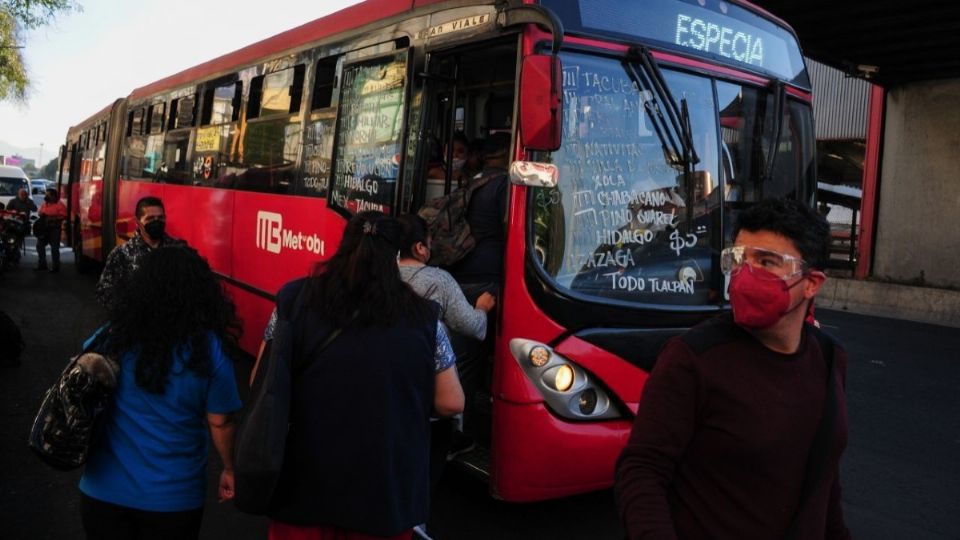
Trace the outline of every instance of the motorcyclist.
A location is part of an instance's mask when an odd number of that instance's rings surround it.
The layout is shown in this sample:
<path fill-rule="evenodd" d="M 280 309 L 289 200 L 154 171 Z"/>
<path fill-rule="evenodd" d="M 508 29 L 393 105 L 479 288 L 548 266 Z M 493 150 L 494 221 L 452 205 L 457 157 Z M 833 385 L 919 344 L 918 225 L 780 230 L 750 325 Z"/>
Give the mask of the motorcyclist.
<path fill-rule="evenodd" d="M 17 197 L 9 201 L 5 210 L 18 213 L 25 220 L 25 224 L 29 222 L 29 216 L 31 212 L 37 212 L 37 206 L 29 196 L 27 189 L 21 188 L 18 192 Z"/>
<path fill-rule="evenodd" d="M 27 189 L 21 188 L 18 192 L 17 197 L 9 201 L 7 205 L 6 212 L 15 212 L 24 225 L 17 232 L 17 245 L 18 249 L 22 249 L 26 233 L 30 223 L 29 217 L 31 212 L 37 212 L 37 206 L 29 196 Z"/>

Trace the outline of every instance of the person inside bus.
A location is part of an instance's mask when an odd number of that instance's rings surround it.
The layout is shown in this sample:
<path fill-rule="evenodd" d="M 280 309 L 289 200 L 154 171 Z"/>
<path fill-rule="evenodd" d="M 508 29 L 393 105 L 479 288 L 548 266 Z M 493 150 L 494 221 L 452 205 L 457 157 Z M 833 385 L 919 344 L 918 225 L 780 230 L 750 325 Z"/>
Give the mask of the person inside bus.
<path fill-rule="evenodd" d="M 427 265 L 431 254 L 431 240 L 426 222 L 418 215 L 410 214 L 398 217 L 402 233 L 399 259 L 400 277 L 419 295 L 438 304 L 442 321 L 450 333 L 452 343 L 484 341 L 487 331 L 487 316 L 495 305 L 495 297 L 487 292 L 482 293 L 473 305 L 468 303 L 456 280 L 445 270 Z M 452 431 L 452 421 L 438 420 L 432 423 L 431 452 L 431 476 L 433 485 L 438 479 L 444 463 L 459 454 L 470 451 L 474 445 L 473 441 L 462 434 L 462 430 Z M 482 376 L 477 365 L 468 355 L 457 354 L 457 366 L 461 384 L 467 397 L 474 396 Z M 461 353 L 455 346 L 454 353 Z"/>
<path fill-rule="evenodd" d="M 478 138 L 468 142 L 465 162 L 462 169 L 463 175 L 465 179 L 472 179 L 478 174 L 482 172 L 483 166 L 483 148 L 486 140 L 482 138 Z"/>
<path fill-rule="evenodd" d="M 483 154 L 483 169 L 480 176 L 470 179 L 471 183 L 484 183 L 473 192 L 470 199 L 466 218 L 470 226 L 471 233 L 476 243 L 474 248 L 463 258 L 448 269 L 460 284 L 468 301 L 475 302 L 483 292 L 488 292 L 496 296 L 498 291 L 502 272 L 507 199 L 510 133 L 498 132 L 486 139 Z"/>
<path fill-rule="evenodd" d="M 616 465 L 615 493 L 627 538 L 850 538 L 840 503 L 839 461 L 847 441 L 847 416 L 844 390 L 847 359 L 844 349 L 803 319 L 826 278 L 822 270 L 829 256 L 829 225 L 821 215 L 796 200 L 766 200 L 740 212 L 736 225 L 734 245 L 721 253 L 721 267 L 730 277 L 729 293 L 732 311 L 704 322 L 666 343 L 644 388 L 630 438 Z"/>
<path fill-rule="evenodd" d="M 148 196 L 138 200 L 135 210 L 135 216 L 137 223 L 137 231 L 131 239 L 122 245 L 115 247 L 108 256 L 102 273 L 95 290 L 96 299 L 103 306 L 109 308 L 113 303 L 118 291 L 126 287 L 132 274 L 138 267 L 141 258 L 151 251 L 165 246 L 186 244 L 184 241 L 167 235 L 165 227 L 166 217 L 163 202 L 158 197 Z"/>
<path fill-rule="evenodd" d="M 459 186 L 467 177 L 464 176 L 463 169 L 466 162 L 468 146 L 468 140 L 465 134 L 461 130 L 454 133 L 450 142 L 451 147 L 445 147 L 442 155 L 434 162 L 429 166 L 427 177 L 433 179 L 445 179 L 448 168 L 451 172 L 451 179 L 453 187 Z M 452 147 L 452 157 L 450 166 L 447 165 L 446 160 L 449 152 Z"/>
<path fill-rule="evenodd" d="M 396 220 L 377 211 L 359 213 L 348 222 L 335 255 L 317 265 L 310 276 L 288 283 L 278 292 L 278 305 L 285 306 L 305 293 L 302 314 L 293 320 L 296 351 L 320 350 L 315 356 L 301 359 L 305 363 L 295 376 L 291 401 L 291 422 L 283 467 L 271 504 L 269 534 L 271 540 L 292 540 L 326 538 L 410 538 L 414 527 L 427 521 L 430 499 L 429 454 L 431 415 L 446 417 L 461 413 L 465 398 L 456 373 L 455 358 L 435 304 L 418 295 L 401 280 L 396 256 L 401 247 L 401 229 Z M 276 309 L 264 335 L 269 347 L 276 319 Z"/>
<path fill-rule="evenodd" d="M 57 273 L 60 269 L 60 241 L 63 221 L 67 218 L 67 208 L 60 200 L 59 193 L 55 188 L 47 188 L 44 200 L 38 212 L 39 216 L 34 225 L 34 233 L 37 239 L 36 248 L 39 260 L 37 270 L 47 270 L 46 255 L 46 245 L 50 246 L 52 265 L 49 272 Z"/>
<path fill-rule="evenodd" d="M 233 414 L 241 408 L 233 362 L 225 351 L 235 348 L 241 327 L 233 305 L 206 261 L 189 247 L 180 245 L 157 248 L 139 259 L 140 267 L 125 288 L 118 289 L 103 331 L 108 333 L 99 352 L 119 359 L 120 369 L 112 407 L 105 411 L 98 438 L 94 442 L 79 485 L 81 517 L 87 540 L 127 539 L 198 538 L 207 488 L 206 468 L 210 439 L 224 466 L 217 485 L 220 502 L 234 497 L 232 454 L 234 431 Z"/>

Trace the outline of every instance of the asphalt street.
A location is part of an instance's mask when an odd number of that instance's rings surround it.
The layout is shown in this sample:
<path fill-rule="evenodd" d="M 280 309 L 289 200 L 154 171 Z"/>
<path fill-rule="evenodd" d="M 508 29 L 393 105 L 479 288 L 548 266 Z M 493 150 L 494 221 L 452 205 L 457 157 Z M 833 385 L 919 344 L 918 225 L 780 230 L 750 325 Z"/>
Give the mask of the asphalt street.
<path fill-rule="evenodd" d="M 960 391 L 960 330 L 950 328 L 822 310 L 817 312 L 826 329 L 843 341 L 850 355 L 847 390 L 850 424 L 849 445 L 842 464 L 843 500 L 847 521 L 856 539 L 960 539 Z M 69 252 L 64 248 L 63 273 L 33 272 L 37 257 L 31 253 L 18 268 L 0 277 L 0 309 L 12 315 L 23 331 L 27 346 L 22 365 L 0 369 L 0 540 L 70 539 L 83 537 L 78 512 L 78 472 L 61 473 L 47 467 L 29 453 L 24 440 L 43 393 L 81 343 L 102 321 L 104 314 L 95 304 L 92 293 L 96 277 L 76 275 Z M 491 499 L 481 481 L 456 468 L 447 471 L 434 500 L 430 529 L 436 539 L 585 539 L 622 537 L 610 490 L 560 500 L 529 504 L 509 504 Z M 220 464 L 211 459 L 209 497 L 201 539 L 265 539 L 266 519 L 239 514 L 230 504 L 218 504 L 214 498 L 214 480 Z M 240 377 L 250 366 L 239 366 Z"/>

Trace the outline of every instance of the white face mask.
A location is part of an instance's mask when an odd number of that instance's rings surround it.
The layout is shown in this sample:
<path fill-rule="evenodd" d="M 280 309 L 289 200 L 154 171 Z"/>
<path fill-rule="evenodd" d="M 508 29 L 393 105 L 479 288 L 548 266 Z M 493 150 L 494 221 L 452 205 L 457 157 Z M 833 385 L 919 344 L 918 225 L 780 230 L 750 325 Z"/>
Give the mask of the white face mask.
<path fill-rule="evenodd" d="M 452 160 L 452 170 L 457 171 L 463 170 L 462 169 L 465 164 L 466 160 L 464 159 L 458 159 L 456 158 Z"/>

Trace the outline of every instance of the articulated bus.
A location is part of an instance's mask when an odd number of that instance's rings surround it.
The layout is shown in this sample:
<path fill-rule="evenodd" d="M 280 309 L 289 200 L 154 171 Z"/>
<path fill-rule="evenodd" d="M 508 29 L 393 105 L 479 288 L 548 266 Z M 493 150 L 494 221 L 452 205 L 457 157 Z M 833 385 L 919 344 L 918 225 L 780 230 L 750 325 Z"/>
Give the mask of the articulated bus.
<path fill-rule="evenodd" d="M 160 196 L 166 205 L 169 232 L 196 247 L 222 278 L 244 321 L 243 349 L 255 355 L 278 288 L 332 255 L 349 216 L 367 208 L 394 214 L 414 212 L 433 197 L 457 188 L 453 179 L 426 181 L 430 160 L 462 130 L 471 140 L 506 131 L 513 136 L 504 261 L 490 370 L 484 392 L 474 396 L 484 417 L 473 428 L 486 447 L 465 457 L 466 464 L 487 475 L 492 495 L 508 501 L 535 501 L 610 487 L 616 458 L 627 439 L 645 381 L 663 341 L 728 308 L 718 254 L 731 240 L 733 218 L 745 207 L 767 197 L 789 197 L 815 204 L 815 164 L 810 82 L 795 34 L 784 22 L 742 0 L 510 0 L 369 0 L 136 89 L 68 131 L 60 182 L 70 194 L 70 238 L 82 271 L 92 267 L 135 232 L 134 205 L 144 195 Z"/>

